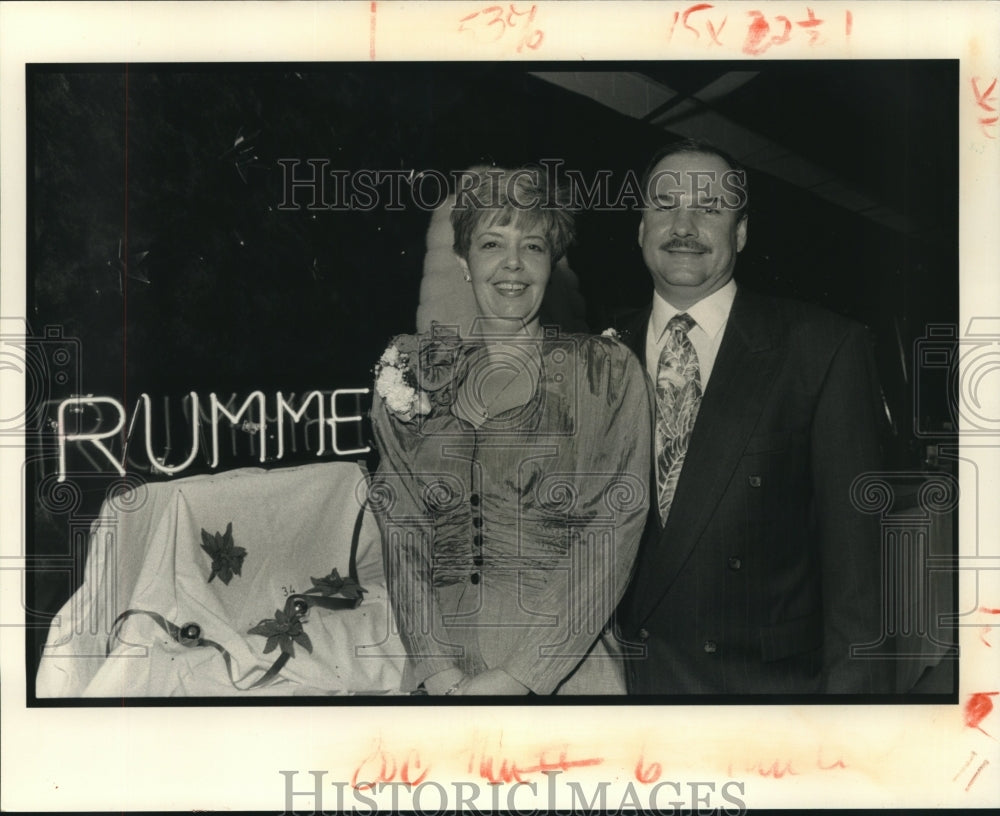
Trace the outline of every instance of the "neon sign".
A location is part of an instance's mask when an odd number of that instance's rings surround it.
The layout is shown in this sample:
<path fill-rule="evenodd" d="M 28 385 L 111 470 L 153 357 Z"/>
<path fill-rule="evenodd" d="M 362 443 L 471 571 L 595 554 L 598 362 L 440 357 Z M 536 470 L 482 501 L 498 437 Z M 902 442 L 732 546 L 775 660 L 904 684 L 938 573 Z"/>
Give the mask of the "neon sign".
<path fill-rule="evenodd" d="M 259 462 L 264 463 L 268 458 L 268 423 L 276 424 L 276 459 L 285 456 L 286 420 L 294 426 L 306 419 L 311 404 L 315 408 L 316 420 L 318 431 L 317 456 L 325 454 L 328 435 L 333 454 L 342 456 L 369 453 L 370 447 L 343 448 L 340 444 L 340 431 L 345 424 L 360 423 L 364 417 L 359 413 L 341 415 L 337 408 L 338 397 L 345 395 L 368 395 L 370 388 L 345 388 L 329 392 L 313 391 L 306 394 L 296 407 L 279 392 L 274 397 L 275 414 L 269 419 L 266 409 L 267 399 L 262 391 L 253 391 L 236 411 L 232 410 L 233 398 L 223 404 L 214 392 L 209 394 L 207 415 L 202 409 L 198 393 L 190 392 L 191 449 L 180 464 L 167 465 L 165 458 L 154 454 L 152 438 L 152 401 L 148 394 L 141 394 L 130 423 L 121 459 L 116 458 L 104 442 L 121 434 L 127 419 L 125 406 L 113 397 L 86 395 L 69 397 L 58 404 L 56 424 L 59 456 L 58 482 L 65 482 L 67 446 L 74 445 L 88 448 L 104 457 L 121 477 L 126 475 L 124 463 L 128 454 L 128 446 L 141 414 L 144 420 L 145 454 L 153 472 L 174 475 L 184 471 L 196 460 L 204 434 L 202 424 L 207 420 L 210 430 L 211 468 L 217 467 L 220 460 L 219 424 L 223 418 L 233 426 L 256 435 L 259 442 Z M 67 413 L 80 414 L 88 407 L 100 412 L 100 427 L 83 432 L 69 432 Z M 102 406 L 110 406 L 114 415 L 113 421 L 106 426 Z"/>

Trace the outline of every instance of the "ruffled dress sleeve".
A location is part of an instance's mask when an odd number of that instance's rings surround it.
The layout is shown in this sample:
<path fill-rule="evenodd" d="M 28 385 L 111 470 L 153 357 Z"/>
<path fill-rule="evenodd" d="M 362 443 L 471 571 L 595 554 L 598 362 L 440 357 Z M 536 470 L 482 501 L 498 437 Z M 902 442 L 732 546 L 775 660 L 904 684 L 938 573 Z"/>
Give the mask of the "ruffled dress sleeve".
<path fill-rule="evenodd" d="M 429 677 L 441 671 L 458 666 L 458 650 L 440 641 L 434 635 L 444 631 L 432 581 L 433 524 L 423 497 L 423 486 L 420 479 L 421 423 L 417 418 L 405 422 L 389 409 L 385 400 L 376 392 L 373 397 L 371 419 L 380 461 L 369 490 L 369 502 L 380 528 L 387 587 L 400 637 L 410 658 L 403 683 L 405 687 L 415 688 Z"/>
<path fill-rule="evenodd" d="M 578 386 L 574 405 L 576 429 L 564 442 L 572 447 L 572 455 L 560 461 L 567 480 L 561 493 L 573 496 L 565 521 L 570 533 L 568 578 L 549 582 L 542 594 L 530 600 L 534 610 L 556 616 L 558 626 L 526 628 L 517 647 L 511 651 L 501 668 L 537 694 L 551 694 L 591 650 L 621 598 L 630 579 L 648 512 L 652 441 L 653 393 L 647 377 L 634 354 L 616 338 L 588 337 L 580 341 L 577 363 Z"/>

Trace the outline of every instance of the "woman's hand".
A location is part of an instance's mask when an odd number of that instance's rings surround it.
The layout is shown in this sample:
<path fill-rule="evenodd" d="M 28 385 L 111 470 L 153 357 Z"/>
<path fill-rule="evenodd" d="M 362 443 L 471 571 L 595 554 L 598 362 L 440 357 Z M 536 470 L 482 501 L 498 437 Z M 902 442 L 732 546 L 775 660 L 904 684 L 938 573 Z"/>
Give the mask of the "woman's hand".
<path fill-rule="evenodd" d="M 475 676 L 462 683 L 456 693 L 463 696 L 476 695 L 525 695 L 530 690 L 501 669 L 491 669 Z"/>
<path fill-rule="evenodd" d="M 467 680 L 466 676 L 459 668 L 452 668 L 437 673 L 427 678 L 424 682 L 424 687 L 430 695 L 443 695 L 454 686 L 461 684 L 464 685 Z M 461 693 L 458 690 L 454 693 Z"/>

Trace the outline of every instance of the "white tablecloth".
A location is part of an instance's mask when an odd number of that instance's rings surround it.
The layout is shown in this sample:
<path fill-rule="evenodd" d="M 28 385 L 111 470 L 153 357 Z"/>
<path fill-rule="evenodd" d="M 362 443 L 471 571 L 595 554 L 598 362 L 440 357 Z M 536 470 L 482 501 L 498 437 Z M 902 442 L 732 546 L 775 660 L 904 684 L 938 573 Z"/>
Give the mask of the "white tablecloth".
<path fill-rule="evenodd" d="M 284 608 L 289 593 L 302 593 L 336 568 L 342 576 L 348 575 L 351 538 L 365 492 L 363 473 L 354 463 L 332 462 L 268 471 L 252 468 L 150 484 L 105 503 L 92 527 L 84 583 L 54 619 L 37 676 L 37 697 L 191 696 L 397 693 L 405 651 L 390 626 L 391 614 L 385 589 L 379 535 L 374 518 L 365 511 L 357 553 L 358 582 L 368 591 L 357 609 L 311 609 L 303 627 L 313 646 L 311 654 L 298 645 L 273 684 L 242 692 L 272 665 L 280 650 L 264 655 L 265 636 L 247 634 L 250 628 Z M 209 583 L 212 559 L 202 547 L 202 531 L 224 533 L 231 521 L 234 544 L 247 550 L 241 573 L 226 584 L 217 576 Z M 182 645 L 146 614 L 133 614 L 119 626 L 108 657 L 105 652 L 113 621 L 128 608 L 156 613 L 177 626 L 197 622 L 203 638 L 219 643 L 232 657 L 232 676 L 217 649 Z"/>

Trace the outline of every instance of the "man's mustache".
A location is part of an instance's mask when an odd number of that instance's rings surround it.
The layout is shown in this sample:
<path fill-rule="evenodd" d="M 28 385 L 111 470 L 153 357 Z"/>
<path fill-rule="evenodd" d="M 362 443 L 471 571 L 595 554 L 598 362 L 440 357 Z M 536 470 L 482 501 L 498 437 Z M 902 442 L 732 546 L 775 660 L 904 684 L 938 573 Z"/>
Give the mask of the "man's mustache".
<path fill-rule="evenodd" d="M 709 247 L 693 239 L 679 239 L 675 238 L 661 245 L 661 250 L 666 251 L 679 250 L 694 251 L 707 253 L 711 251 Z"/>

